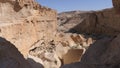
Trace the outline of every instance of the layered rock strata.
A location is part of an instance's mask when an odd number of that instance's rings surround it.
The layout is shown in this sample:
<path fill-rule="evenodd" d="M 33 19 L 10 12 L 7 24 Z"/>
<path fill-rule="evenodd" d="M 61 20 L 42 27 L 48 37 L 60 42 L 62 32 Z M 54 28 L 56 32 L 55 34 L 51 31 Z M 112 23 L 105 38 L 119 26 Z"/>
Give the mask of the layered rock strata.
<path fill-rule="evenodd" d="M 53 10 L 52 9 L 43 7 L 38 4 L 33 0 L 0 0 L 0 36 L 5 38 L 15 45 L 21 53 L 25 56 L 26 56 L 29 51 L 29 48 L 35 43 L 39 40 L 44 38 L 44 40 L 45 38 L 47 42 L 48 41 L 54 38 L 53 34 L 54 36 L 56 29 L 56 12 Z"/>

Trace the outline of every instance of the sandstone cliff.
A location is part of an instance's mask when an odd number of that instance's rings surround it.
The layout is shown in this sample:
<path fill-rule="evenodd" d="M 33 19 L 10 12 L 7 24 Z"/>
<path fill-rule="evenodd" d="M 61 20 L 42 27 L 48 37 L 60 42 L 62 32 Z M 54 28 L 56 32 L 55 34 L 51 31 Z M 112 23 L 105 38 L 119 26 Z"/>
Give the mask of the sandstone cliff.
<path fill-rule="evenodd" d="M 7 50 L 8 51 L 2 52 L 0 52 L 0 57 L 1 57 L 2 53 L 7 53 L 3 56 L 8 56 L 8 61 L 7 62 L 7 57 L 1 58 L 0 59 L 0 66 L 3 66 L 1 68 L 18 68 L 19 65 L 19 68 L 31 68 L 29 67 L 36 68 L 40 68 L 40 61 L 37 64 L 37 62 L 33 56 L 32 58 L 30 57 L 28 58 L 29 52 L 31 47 L 39 41 L 44 40 L 45 40 L 45 43 L 47 43 L 53 39 L 54 39 L 54 35 L 56 32 L 57 20 L 56 15 L 56 11 L 46 7 L 44 7 L 40 5 L 36 2 L 33 0 L 0 0 L 0 37 L 2 37 L 11 42 L 11 44 L 7 43 L 5 44 L 1 42 L 0 41 L 1 46 L 4 45 Z M 29 63 L 24 59 L 24 58 L 28 59 L 29 62 Z M 21 55 L 17 55 L 15 54 L 20 54 L 21 52 Z M 9 58 L 13 57 L 13 60 Z M 13 47 L 9 47 L 9 45 L 11 46 Z M 5 50 L 4 47 L 3 50 Z M 15 53 L 13 52 L 14 50 L 15 52 Z M 13 64 L 10 63 L 14 62 L 13 63 Z M 5 58 L 6 60 L 4 60 Z M 12 44 L 14 45 L 11 45 Z M 10 54 L 12 55 L 9 55 Z"/>
<path fill-rule="evenodd" d="M 29 66 L 33 68 L 38 68 L 42 67 L 41 64 L 45 67 L 43 68 L 59 68 L 62 64 L 66 64 L 79 61 L 81 56 L 87 47 L 91 42 L 89 43 L 88 40 L 90 38 L 85 38 L 78 34 L 67 34 L 60 32 L 62 33 L 57 32 L 57 15 L 56 11 L 46 7 L 44 7 L 40 5 L 33 0 L 0 0 L 0 36 L 4 38 L 13 44 L 14 47 L 18 49 L 17 53 L 16 53 L 15 54 L 14 58 L 18 57 L 14 62 L 17 61 L 11 65 L 19 66 L 14 64 L 18 64 L 17 62 L 20 62 L 21 64 L 21 66 L 25 66 L 27 65 L 28 67 L 29 68 Z M 26 65 L 22 64 L 21 62 L 23 61 L 19 61 L 19 58 L 23 58 Z M 15 55 L 18 53 L 19 55 L 21 52 L 21 56 L 23 55 L 24 57 L 19 57 Z M 77 58 L 74 59 L 74 58 L 68 56 L 72 56 L 76 55 Z M 8 67 L 9 65 L 11 61 L 9 62 L 5 61 L 5 63 L 8 63 Z M 13 52 L 9 51 L 6 52 L 12 53 Z M 66 59 L 67 57 L 70 61 L 68 61 Z M 22 68 L 27 68 L 27 67 L 19 67 Z M 5 54 L 5 56 L 10 56 L 6 54 Z M 71 53 L 73 53 L 76 52 L 74 55 Z M 28 59 L 26 61 L 24 58 Z M 6 48 L 9 49 L 9 48 L 10 47 Z M 14 49 L 13 49 L 13 50 L 17 51 Z M 13 68 L 11 67 L 9 67 L 9 68 Z M 81 52 L 80 54 L 78 53 Z M 0 43 L 2 43 L 1 41 Z M 88 43 L 86 43 L 87 41 Z M 4 53 L 6 53 L 5 51 Z M 1 52 L 0 54 L 1 56 Z M 10 58 L 9 60 L 11 60 Z M 91 40 L 92 42 L 92 39 Z M 77 55 L 78 54 L 80 55 Z"/>
<path fill-rule="evenodd" d="M 46 7 L 43 7 L 33 0 L 0 0 L 0 53 L 0 68 L 60 68 L 61 65 L 62 67 L 63 68 L 119 68 L 119 41 L 120 37 L 119 33 L 120 33 L 119 25 L 120 20 L 119 19 L 120 15 L 116 15 L 119 13 L 119 1 L 117 0 L 113 0 L 113 4 L 114 8 L 106 9 L 99 11 L 79 11 L 67 12 L 59 14 L 58 15 L 58 24 L 57 21 L 57 15 L 56 11 Z"/>
<path fill-rule="evenodd" d="M 30 47 L 31 46 L 39 40 L 44 38 L 44 39 L 49 40 L 50 40 L 54 37 L 52 37 L 55 32 L 56 28 L 56 13 L 55 11 L 48 8 L 43 7 L 38 4 L 33 0 L 15 0 L 17 1 L 13 0 L 0 0 L 0 25 L 1 23 L 0 28 L 0 36 L 5 38 L 11 42 L 19 49 L 21 53 L 23 53 L 24 57 L 27 54 L 28 50 Z M 51 30 L 48 30 L 49 29 Z"/>

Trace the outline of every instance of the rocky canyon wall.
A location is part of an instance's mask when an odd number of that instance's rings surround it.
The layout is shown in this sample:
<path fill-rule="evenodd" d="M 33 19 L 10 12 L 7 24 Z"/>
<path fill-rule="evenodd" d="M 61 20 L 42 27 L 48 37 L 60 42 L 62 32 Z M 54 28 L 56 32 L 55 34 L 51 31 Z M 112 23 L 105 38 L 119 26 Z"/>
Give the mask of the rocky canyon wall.
<path fill-rule="evenodd" d="M 106 9 L 98 11 L 77 11 L 65 12 L 58 14 L 58 20 L 60 27 L 57 29 L 59 30 L 67 32 L 80 33 L 96 34 L 99 35 L 97 34 L 111 35 L 111 36 L 119 34 L 120 30 L 119 29 L 120 24 L 119 21 L 120 23 L 119 17 L 120 19 L 120 4 L 119 0 L 112 0 L 113 4 L 113 8 Z"/>
<path fill-rule="evenodd" d="M 60 30 L 64 30 L 66 32 L 81 33 L 95 34 L 98 35 L 109 35 L 111 36 L 119 34 L 120 30 L 119 29 L 120 24 L 119 22 L 120 14 L 119 16 L 113 8 L 109 8 L 111 9 L 106 9 L 99 11 L 88 11 L 90 12 L 86 11 L 88 12 L 83 11 L 79 11 L 69 12 L 69 15 L 66 11 L 66 13 L 61 13 L 58 18 L 59 22 L 60 22 L 60 26 L 59 28 Z"/>
<path fill-rule="evenodd" d="M 120 39 L 119 41 L 120 37 L 120 20 L 119 21 L 120 15 L 120 6 L 120 1 L 118 0 L 112 0 L 114 8 L 106 9 L 99 11 L 82 12 L 81 11 L 67 12 L 60 14 L 60 17 L 58 17 L 58 21 L 59 19 L 61 20 L 60 24 L 61 28 L 58 30 L 65 29 L 66 29 L 65 32 L 82 33 L 89 35 L 100 37 L 98 36 L 103 36 L 99 38 L 94 42 L 94 43 L 89 46 L 85 53 L 82 57 L 80 62 L 78 62 L 62 66 L 61 68 L 119 68 L 120 66 L 119 61 L 120 63 L 119 57 L 120 57 L 119 53 L 120 47 L 119 49 L 120 43 L 119 45 Z M 71 25 L 71 26 L 67 27 L 67 25 Z M 70 24 L 74 24 L 72 25 Z"/>
<path fill-rule="evenodd" d="M 66 34 L 57 32 L 57 15 L 56 11 L 46 7 L 44 7 L 40 5 L 33 0 L 0 0 L 0 37 L 7 39 L 5 40 L 11 42 L 11 45 L 14 47 L 10 47 L 6 48 L 7 49 L 17 48 L 15 49 L 12 50 L 18 52 L 13 54 L 12 53 L 12 51 L 10 50 L 4 51 L 6 49 L 4 48 L 3 49 L 4 52 L 0 52 L 1 61 L 2 60 L 7 58 L 11 61 L 9 62 L 5 61 L 3 63 L 7 63 L 9 64 L 5 64 L 2 66 L 7 66 L 12 65 L 9 63 L 12 62 L 14 62 L 16 61 L 16 63 L 12 64 L 14 68 L 15 64 L 17 65 L 18 67 L 20 62 L 20 66 L 23 66 L 19 68 L 39 68 L 41 67 L 41 63 L 44 67 L 45 68 L 59 68 L 62 64 L 62 60 L 63 62 L 63 64 L 75 62 L 81 60 L 78 58 L 82 56 L 80 55 L 83 54 L 83 49 L 80 49 L 83 47 L 81 47 L 78 49 L 73 49 L 68 52 L 69 53 L 65 55 L 69 49 L 75 46 L 71 45 L 73 44 L 76 46 L 81 43 L 82 43 L 82 41 L 86 42 L 87 41 L 86 39 L 84 40 L 83 39 L 81 35 L 76 35 L 74 36 L 70 34 Z M 73 58 L 69 56 L 74 56 L 75 54 L 77 58 L 76 59 L 72 59 Z M 23 64 L 22 61 L 19 60 L 19 58 L 21 58 L 23 59 L 23 61 L 26 65 Z M 15 58 L 16 60 L 15 60 L 12 61 L 10 57 Z M 17 55 L 15 54 L 21 54 L 18 56 L 23 56 L 21 57 L 15 56 Z M 70 54 L 74 52 L 76 52 L 74 55 Z M 8 54 L 12 54 L 12 55 L 6 55 Z M 79 44 L 78 40 L 79 41 L 81 41 Z M 0 45 L 2 48 L 2 44 Z M 2 54 L 4 53 L 8 53 L 6 54 Z M 3 57 L 6 56 L 8 56 L 9 57 Z M 68 58 L 68 59 L 67 61 L 66 58 Z M 78 41 L 76 42 L 75 40 L 76 40 Z M 80 54 L 77 53 L 81 52 L 80 53 Z M 3 56 L 1 56 L 1 55 L 5 55 Z M 68 61 L 70 59 L 72 60 Z M 64 54 L 65 56 L 63 57 Z M 9 44 L 7 45 L 9 46 Z M 17 59 L 16 58 L 17 57 L 18 57 Z M 2 62 L 0 63 L 2 64 Z M 11 66 L 10 68 L 12 68 Z M 3 42 L 0 42 L 1 43 Z M 70 45 L 72 46 L 69 46 Z M 25 58 L 27 59 L 24 59 Z"/>
<path fill-rule="evenodd" d="M 44 40 L 49 41 L 53 39 L 54 38 L 53 34 L 54 35 L 56 31 L 57 18 L 56 20 L 56 11 L 46 7 L 44 7 L 40 5 L 36 2 L 33 0 L 0 0 L 0 36 L 7 39 L 8 40 L 16 46 L 21 53 L 25 56 L 28 54 L 29 50 L 30 47 L 38 41 L 42 39 L 46 39 Z"/>
<path fill-rule="evenodd" d="M 119 25 L 120 19 L 119 21 L 120 15 L 116 14 L 116 10 L 119 11 L 118 9 L 119 5 L 118 0 L 113 0 L 113 4 L 115 8 L 106 9 L 99 11 L 79 11 L 67 12 L 59 14 L 57 22 L 57 15 L 56 11 L 46 7 L 44 7 L 40 5 L 34 0 L 0 0 L 0 52 L 0 68 L 7 68 L 8 65 L 11 68 L 58 68 L 63 65 L 66 64 L 75 63 L 64 67 L 62 68 L 99 68 L 99 65 L 103 65 L 102 68 L 110 67 L 111 68 L 117 67 L 119 62 L 113 57 L 117 57 L 118 60 L 119 58 L 119 40 L 120 36 L 118 35 L 120 32 Z M 43 67 L 39 67 L 42 63 Z M 113 65 L 111 64 L 116 63 Z M 111 53 L 108 52 L 110 51 Z"/>

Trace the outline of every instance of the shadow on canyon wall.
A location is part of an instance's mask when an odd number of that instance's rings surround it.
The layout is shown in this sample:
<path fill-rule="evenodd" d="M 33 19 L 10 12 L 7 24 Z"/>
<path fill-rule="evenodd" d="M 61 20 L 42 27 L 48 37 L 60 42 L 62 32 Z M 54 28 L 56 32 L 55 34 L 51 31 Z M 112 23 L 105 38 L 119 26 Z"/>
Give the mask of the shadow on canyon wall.
<path fill-rule="evenodd" d="M 26 59 L 28 60 L 24 59 L 23 55 L 18 51 L 18 50 L 15 46 L 15 45 L 8 41 L 4 38 L 0 37 L 0 68 L 43 68 L 43 66 L 39 63 L 38 63 L 31 59 Z"/>

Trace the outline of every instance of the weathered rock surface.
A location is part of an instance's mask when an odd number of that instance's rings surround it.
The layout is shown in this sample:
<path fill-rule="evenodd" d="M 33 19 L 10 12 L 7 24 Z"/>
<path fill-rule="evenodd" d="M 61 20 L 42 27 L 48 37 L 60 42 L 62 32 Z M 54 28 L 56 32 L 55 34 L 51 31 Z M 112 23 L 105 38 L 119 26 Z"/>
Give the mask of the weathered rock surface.
<path fill-rule="evenodd" d="M 85 38 L 78 34 L 72 35 L 74 34 L 70 34 L 58 33 L 60 34 L 56 35 L 56 37 L 55 41 L 52 41 L 46 44 L 45 43 L 44 44 L 45 40 L 38 41 L 33 47 L 31 47 L 29 52 L 30 54 L 31 55 L 37 58 L 41 59 L 42 62 L 40 63 L 44 65 L 42 66 L 45 66 L 45 68 L 58 68 L 62 65 L 66 64 L 80 61 L 80 58 L 84 53 L 87 48 L 91 43 L 92 42 L 93 44 L 93 40 L 93 39 L 91 39 L 92 41 L 90 41 L 90 40 L 89 38 Z"/>
<path fill-rule="evenodd" d="M 33 0 L 0 0 L 0 29 L 1 33 L 0 31 L 0 36 L 5 38 L 14 44 L 22 54 L 26 57 L 29 51 L 29 48 L 35 43 L 39 40 L 44 38 L 47 41 L 51 40 L 53 37 L 54 39 L 53 35 L 55 34 L 56 28 L 56 12 L 54 10 L 47 8 L 43 7 L 38 4 Z M 49 29 L 51 30 L 48 30 Z"/>
<path fill-rule="evenodd" d="M 69 49 L 78 47 L 79 49 L 83 50 L 82 48 L 83 42 L 84 42 L 88 41 L 86 40 L 79 35 L 73 35 L 75 36 L 64 34 L 63 32 L 63 35 L 65 38 L 58 36 L 59 33 L 57 33 L 57 20 L 56 11 L 53 10 L 49 8 L 43 7 L 35 2 L 34 0 L 15 0 L 17 1 L 11 0 L 1 0 L 0 3 L 0 36 L 5 38 L 15 45 L 16 49 L 17 47 L 18 49 L 25 58 L 28 59 L 29 63 L 30 65 L 31 63 L 31 67 L 36 68 L 43 67 L 39 64 L 41 64 L 46 68 L 59 68 L 62 64 L 61 58 L 62 59 L 63 59 L 63 55 L 65 55 Z M 64 51 L 62 52 L 59 50 L 57 50 L 57 45 L 58 47 L 60 43 Z M 81 51 L 80 56 L 83 54 Z M 63 39 L 65 39 L 64 43 L 63 40 Z M 75 59 L 74 63 L 76 61 Z M 73 61 L 69 62 L 72 63 L 72 62 Z M 23 66 L 22 68 L 24 68 Z M 11 11 L 8 11 L 9 10 Z M 70 43 L 67 43 L 68 42 Z M 75 45 L 72 45 L 73 44 Z M 34 61 L 36 62 L 33 62 Z"/>
<path fill-rule="evenodd" d="M 120 44 L 119 41 L 120 43 L 119 38 L 120 40 L 120 35 L 116 36 L 118 37 L 110 38 L 104 38 L 95 42 L 94 44 L 90 46 L 88 50 L 86 52 L 81 59 L 81 62 L 77 63 L 73 63 L 73 64 L 66 65 L 60 68 L 119 68 L 119 61 L 120 63 L 119 59 L 120 61 L 119 55 L 120 57 L 119 52 L 120 49 L 119 48 Z"/>
<path fill-rule="evenodd" d="M 22 58 L 21 60 L 21 55 L 17 55 L 17 56 L 15 55 L 20 53 L 16 53 L 16 49 L 14 54 L 14 50 L 13 48 L 7 47 L 7 44 L 5 44 L 7 50 L 10 50 L 10 52 L 3 52 L 1 53 L 6 53 L 5 56 L 5 57 L 8 56 L 8 57 L 6 60 L 6 58 L 2 60 L 1 61 L 0 66 L 4 66 L 0 68 L 33 68 L 42 68 L 42 63 L 38 60 L 42 60 L 39 58 L 37 58 L 33 56 L 29 55 L 29 51 L 31 47 L 39 41 L 44 40 L 45 40 L 45 44 L 54 39 L 54 34 L 55 36 L 57 23 L 56 11 L 46 7 L 43 7 L 33 0 L 0 0 L 0 36 L 10 41 L 13 45 L 10 46 L 15 47 L 23 55 Z M 10 55 L 11 53 L 10 58 L 13 57 L 13 60 L 11 59 L 9 61 L 9 53 Z M 8 63 L 11 67 L 6 67 Z M 26 60 L 25 62 L 25 58 L 28 59 L 29 63 Z M 13 62 L 13 64 L 9 64 Z M 8 61 L 6 61 L 7 59 L 8 59 Z M 5 50 L 4 47 L 3 49 Z M 25 63 L 27 62 L 28 64 Z M 13 51 L 11 50 L 13 49 Z"/>
<path fill-rule="evenodd" d="M 110 8 L 112 9 L 106 9 L 99 11 L 81 12 L 83 11 L 74 11 L 74 14 L 73 12 L 69 12 L 68 14 L 68 12 L 59 14 L 58 18 L 60 26 L 61 27 L 57 30 L 59 30 L 63 31 L 64 29 L 64 32 L 68 32 L 79 33 L 84 33 L 95 34 L 100 35 L 98 34 L 102 35 L 100 34 L 107 35 L 113 35 L 111 36 L 119 34 L 120 30 L 119 31 L 120 22 L 119 24 L 120 19 L 119 21 L 120 16 L 116 14 L 117 13 L 113 10 L 115 9 Z"/>
<path fill-rule="evenodd" d="M 84 11 L 76 11 L 64 13 L 59 14 L 58 19 L 59 24 L 58 22 L 57 24 L 57 16 L 56 11 L 46 7 L 43 7 L 33 0 L 0 0 L 0 36 L 6 38 L 6 39 L 1 38 L 0 41 L 0 68 L 58 68 L 62 66 L 62 68 L 119 68 L 120 59 L 119 58 L 119 48 L 120 42 L 119 44 L 120 35 L 118 35 L 120 32 L 119 26 L 120 26 L 119 21 L 120 15 L 117 15 L 115 11 L 119 12 L 119 1 L 115 0 L 113 1 L 113 5 L 115 8 L 115 10 L 112 8 L 99 11 L 92 11 L 88 12 Z M 58 30 L 57 29 L 57 25 L 59 25 Z M 72 32 L 70 33 L 63 33 L 65 32 Z M 2 39 L 5 41 L 7 42 L 3 42 Z M 11 41 L 9 42 L 5 40 L 7 40 Z"/>
<path fill-rule="evenodd" d="M 66 65 L 60 68 L 118 68 L 119 66 L 120 65 L 116 63 L 119 63 L 119 61 L 115 60 L 120 58 L 117 58 L 119 55 L 120 54 L 116 54 L 119 52 L 119 44 L 115 46 L 116 42 L 115 40 L 119 38 L 119 36 L 115 38 L 104 38 L 97 41 L 88 48 L 88 49 L 81 59 L 81 62 L 70 64 Z M 113 59 L 113 55 L 115 57 L 116 57 L 115 59 L 114 57 Z M 113 50 L 116 49 L 118 50 Z"/>
<path fill-rule="evenodd" d="M 59 18 L 58 16 L 59 23 L 61 27 L 59 30 L 61 30 L 61 28 L 64 30 L 63 26 L 66 29 L 65 32 L 82 33 L 86 33 L 91 34 L 95 36 L 96 35 L 105 35 L 98 39 L 90 46 L 88 48 L 85 53 L 82 57 L 80 62 L 69 64 L 63 66 L 60 68 L 119 68 L 120 66 L 120 57 L 119 53 L 120 47 L 119 48 L 120 42 L 119 44 L 120 34 L 119 36 L 120 31 L 119 28 L 120 24 L 119 21 L 120 23 L 119 17 L 120 19 L 120 15 L 116 14 L 116 12 L 119 13 L 120 9 L 120 1 L 118 0 L 112 0 L 113 2 L 114 10 L 113 8 L 109 9 L 107 9 L 100 11 L 85 12 L 83 13 L 77 11 L 64 13 L 60 14 Z M 66 26 L 69 25 L 70 25 L 70 27 Z M 73 24 L 75 25 L 72 25 Z"/>

